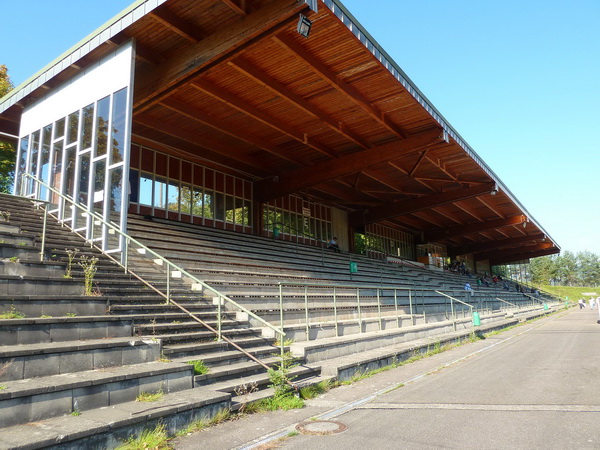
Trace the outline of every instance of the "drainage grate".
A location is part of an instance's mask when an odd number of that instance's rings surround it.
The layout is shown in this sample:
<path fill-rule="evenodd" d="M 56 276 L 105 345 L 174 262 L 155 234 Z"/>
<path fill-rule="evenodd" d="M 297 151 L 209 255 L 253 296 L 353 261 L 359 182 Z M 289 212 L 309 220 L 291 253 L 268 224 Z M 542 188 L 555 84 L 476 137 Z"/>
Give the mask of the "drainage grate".
<path fill-rule="evenodd" d="M 303 434 L 316 435 L 328 435 L 333 434 L 340 433 L 346 430 L 347 426 L 340 422 L 336 421 L 327 421 L 320 420 L 316 421 L 312 421 L 306 422 L 301 423 L 296 426 L 296 430 Z"/>

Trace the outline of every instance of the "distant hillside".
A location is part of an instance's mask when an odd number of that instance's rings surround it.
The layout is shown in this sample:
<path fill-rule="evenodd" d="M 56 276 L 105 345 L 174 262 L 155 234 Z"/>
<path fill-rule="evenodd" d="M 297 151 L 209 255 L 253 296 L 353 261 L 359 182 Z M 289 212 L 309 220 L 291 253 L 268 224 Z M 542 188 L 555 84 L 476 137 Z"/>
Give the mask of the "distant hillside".
<path fill-rule="evenodd" d="M 550 293 L 565 300 L 567 296 L 570 302 L 577 302 L 581 298 L 589 299 L 590 295 L 584 295 L 584 293 L 595 293 L 594 297 L 600 296 L 600 287 L 577 287 L 561 286 L 541 285 L 540 287 L 541 289 Z"/>

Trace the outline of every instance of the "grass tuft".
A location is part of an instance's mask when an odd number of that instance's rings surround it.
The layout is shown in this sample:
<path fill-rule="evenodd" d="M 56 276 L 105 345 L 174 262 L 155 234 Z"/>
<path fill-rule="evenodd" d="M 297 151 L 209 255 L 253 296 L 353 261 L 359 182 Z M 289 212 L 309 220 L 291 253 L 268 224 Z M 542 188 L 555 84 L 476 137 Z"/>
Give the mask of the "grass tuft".
<path fill-rule="evenodd" d="M 189 364 L 194 366 L 194 374 L 197 375 L 202 375 L 207 373 L 211 370 L 205 365 L 204 361 L 200 360 L 194 360 L 186 362 Z"/>
<path fill-rule="evenodd" d="M 145 450 L 149 449 L 162 450 L 167 450 L 172 448 L 169 444 L 169 437 L 165 428 L 164 424 L 160 424 L 154 430 L 146 430 L 137 438 L 130 437 L 124 444 L 117 447 L 117 450 Z"/>
<path fill-rule="evenodd" d="M 143 392 L 139 394 L 136 398 L 137 403 L 138 402 L 155 402 L 163 398 L 165 394 L 164 393 L 162 389 L 160 389 L 155 393 L 151 393 Z"/>

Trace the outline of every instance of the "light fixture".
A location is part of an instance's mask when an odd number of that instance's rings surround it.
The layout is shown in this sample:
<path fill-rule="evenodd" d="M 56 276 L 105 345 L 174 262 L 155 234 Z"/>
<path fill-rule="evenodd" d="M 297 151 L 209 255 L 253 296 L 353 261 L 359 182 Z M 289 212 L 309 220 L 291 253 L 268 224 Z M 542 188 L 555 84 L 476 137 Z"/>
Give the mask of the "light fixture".
<path fill-rule="evenodd" d="M 307 17 L 302 14 L 299 15 L 299 20 L 297 26 L 297 31 L 298 33 L 306 38 L 308 38 L 309 35 L 311 30 L 312 24 L 312 23 Z"/>
<path fill-rule="evenodd" d="M 490 192 L 492 196 L 495 196 L 498 192 L 498 185 L 495 183 L 493 188 L 492 188 L 491 192 Z"/>

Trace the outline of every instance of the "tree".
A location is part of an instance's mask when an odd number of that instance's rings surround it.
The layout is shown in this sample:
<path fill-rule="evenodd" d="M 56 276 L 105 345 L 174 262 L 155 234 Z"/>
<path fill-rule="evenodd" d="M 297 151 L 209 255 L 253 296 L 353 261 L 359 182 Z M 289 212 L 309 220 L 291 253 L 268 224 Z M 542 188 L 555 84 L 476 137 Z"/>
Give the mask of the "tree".
<path fill-rule="evenodd" d="M 0 140 L 0 192 L 10 192 L 14 177 L 16 150 L 12 143 Z M 5 65 L 0 65 L 0 98 L 1 98 L 14 88 L 8 74 L 8 70 Z"/>

